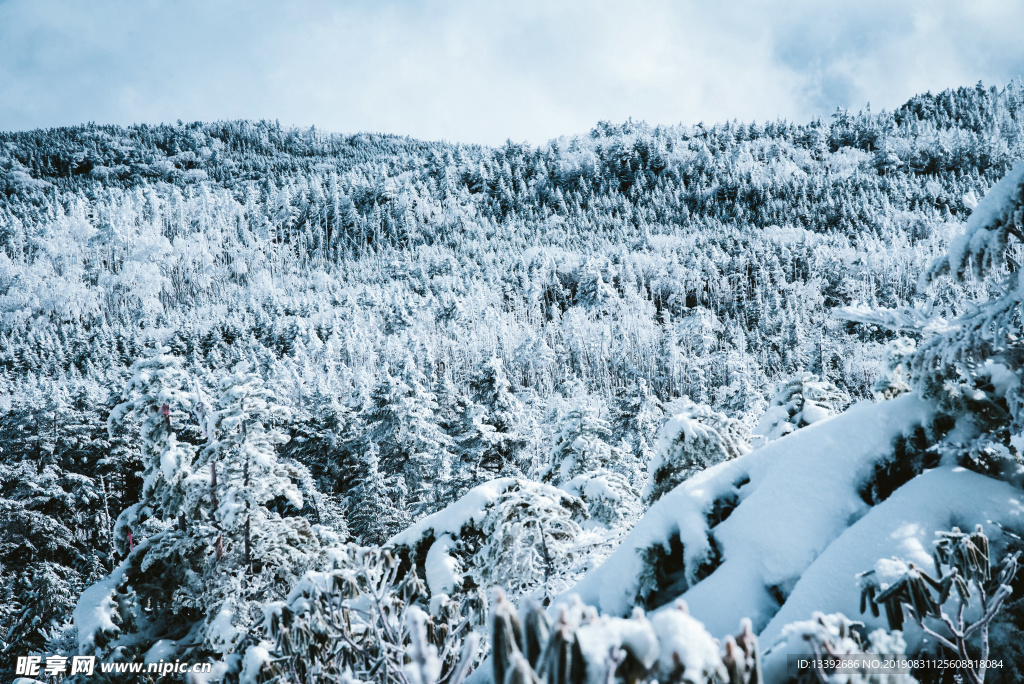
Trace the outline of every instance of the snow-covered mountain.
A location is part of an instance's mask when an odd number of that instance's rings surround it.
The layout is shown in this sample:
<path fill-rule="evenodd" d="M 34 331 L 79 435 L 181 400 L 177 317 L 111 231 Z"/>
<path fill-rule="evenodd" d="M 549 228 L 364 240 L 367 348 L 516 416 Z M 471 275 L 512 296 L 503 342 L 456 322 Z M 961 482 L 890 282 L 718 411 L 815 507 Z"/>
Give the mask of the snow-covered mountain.
<path fill-rule="evenodd" d="M 490 651 L 495 656 L 472 676 L 555 677 L 540 647 L 559 638 L 577 677 L 604 679 L 611 653 L 620 678 L 800 678 L 784 657 L 796 647 L 937 656 L 961 601 L 973 631 L 961 647 L 977 656 L 983 632 L 1003 665 L 985 679 L 1011 682 L 1024 664 L 1014 645 L 1024 622 L 1007 561 L 1020 545 L 1020 263 L 1024 90 L 1015 82 L 1002 91 L 977 87 L 917 97 L 893 113 L 837 113 L 827 121 L 657 128 L 600 124 L 590 134 L 534 146 L 484 148 L 379 136 L 332 136 L 247 122 L 128 128 L 93 126 L 0 135 L 0 578 L 10 598 L 0 604 L 0 638 L 5 655 L 81 653 L 107 661 L 207 660 L 228 680 L 329 681 L 344 678 L 457 683 Z M 512 602 L 523 612 L 523 633 L 516 632 Z"/>

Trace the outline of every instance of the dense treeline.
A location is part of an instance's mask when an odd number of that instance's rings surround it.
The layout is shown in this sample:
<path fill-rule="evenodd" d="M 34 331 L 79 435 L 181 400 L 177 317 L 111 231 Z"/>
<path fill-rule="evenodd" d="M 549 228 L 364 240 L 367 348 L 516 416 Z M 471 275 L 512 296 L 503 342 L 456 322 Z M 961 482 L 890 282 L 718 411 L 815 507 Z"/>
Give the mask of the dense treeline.
<path fill-rule="evenodd" d="M 278 426 L 292 437 L 278 452 L 309 467 L 316 487 L 348 504 L 351 534 L 374 543 L 495 474 L 539 477 L 570 444 L 599 444 L 639 488 L 663 404 L 687 396 L 752 426 L 778 380 L 811 371 L 856 398 L 870 396 L 890 333 L 833 318 L 833 309 L 857 303 L 893 307 L 922 303 L 947 318 L 986 294 L 976 282 L 919 284 L 920 273 L 941 253 L 974 203 L 1024 151 L 1024 86 L 1017 82 L 1000 91 L 979 86 L 916 97 L 894 112 L 837 112 L 829 120 L 663 127 L 600 123 L 590 134 L 537 147 L 509 142 L 495 149 L 377 135 L 339 136 L 252 121 L 121 127 L 95 125 L 0 135 L 0 410 L 1 580 L 20 601 L 5 605 L 0 639 L 40 646 L 58 633 L 77 592 L 121 557 L 111 520 L 141 496 L 135 432 L 105 425 L 133 363 L 158 341 L 182 359 L 197 388 L 209 390 L 240 361 L 256 372 L 292 415 Z M 184 426 L 177 439 L 198 446 L 203 436 Z"/>

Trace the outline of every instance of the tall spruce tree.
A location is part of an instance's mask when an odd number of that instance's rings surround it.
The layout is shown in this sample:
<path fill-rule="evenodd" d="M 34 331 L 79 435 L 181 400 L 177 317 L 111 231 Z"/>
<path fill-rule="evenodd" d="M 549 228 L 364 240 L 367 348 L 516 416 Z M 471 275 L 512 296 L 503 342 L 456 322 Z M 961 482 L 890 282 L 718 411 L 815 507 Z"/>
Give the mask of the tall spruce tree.
<path fill-rule="evenodd" d="M 155 356 L 136 363 L 122 403 L 111 414 L 112 424 L 131 414 L 139 415 L 144 479 L 143 500 L 120 515 L 117 530 L 129 553 L 109 577 L 91 586 L 82 595 L 74 612 L 80 650 L 107 658 L 124 658 L 145 652 L 159 641 L 162 655 L 172 651 L 221 658 L 233 652 L 260 618 L 262 602 L 282 597 L 295 578 L 320 560 L 320 540 L 304 517 L 283 518 L 268 508 L 279 496 L 301 509 L 297 469 L 279 462 L 273 448 L 285 439 L 271 422 L 282 414 L 259 378 L 240 366 L 219 383 L 216 406 L 205 406 L 208 441 L 196 459 L 196 447 L 177 442 L 178 423 L 200 404 L 179 361 L 163 347 Z"/>

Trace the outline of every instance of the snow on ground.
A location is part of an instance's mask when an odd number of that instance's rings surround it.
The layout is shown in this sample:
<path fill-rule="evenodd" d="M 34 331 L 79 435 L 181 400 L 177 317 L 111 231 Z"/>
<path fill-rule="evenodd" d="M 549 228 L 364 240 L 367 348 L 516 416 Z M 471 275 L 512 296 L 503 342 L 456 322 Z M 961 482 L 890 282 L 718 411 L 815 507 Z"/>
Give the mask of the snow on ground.
<path fill-rule="evenodd" d="M 1017 532 L 1024 530 L 1024 492 L 1005 483 L 961 468 L 943 467 L 925 473 L 913 479 L 843 532 L 804 572 L 784 605 L 760 633 L 761 648 L 766 649 L 778 640 L 785 625 L 800 620 L 810 619 L 814 612 L 842 612 L 848 617 L 864 623 L 869 632 L 876 628 L 888 628 L 884 612 L 878 617 L 859 614 L 860 592 L 855 575 L 873 568 L 880 559 L 898 558 L 915 564 L 936 577 L 932 555 L 935 532 L 956 526 L 968 530 L 981 523 L 996 549 L 1000 546 L 1000 525 Z M 777 651 L 765 659 L 766 681 L 773 681 L 771 674 L 786 666 L 785 652 Z M 922 633 L 910 620 L 904 624 L 904 637 L 911 653 L 921 645 Z"/>
<path fill-rule="evenodd" d="M 427 553 L 424 571 L 427 584 L 432 596 L 451 594 L 461 582 L 458 560 L 449 554 L 455 548 L 455 543 L 450 534 L 443 534 L 432 544 Z"/>
<path fill-rule="evenodd" d="M 700 472 L 663 497 L 646 514 L 618 548 L 602 565 L 587 574 L 569 593 L 577 593 L 583 601 L 613 615 L 627 615 L 643 590 L 646 551 L 658 545 L 669 551 L 669 540 L 677 533 L 683 545 L 688 588 L 683 595 L 692 613 L 717 638 L 737 631 L 741 618 L 750 617 L 756 630 L 763 630 L 779 608 L 775 595 L 794 587 L 807 568 L 850 526 L 870 510 L 857 491 L 872 474 L 876 463 L 891 453 L 893 440 L 928 422 L 932 413 L 927 403 L 910 394 L 881 404 L 860 403 L 841 415 L 811 425 L 758 450 Z M 740 503 L 725 521 L 710 530 L 706 517 L 716 500 L 734 494 Z M 723 562 L 701 582 L 693 575 L 700 564 L 712 557 L 716 546 Z"/>

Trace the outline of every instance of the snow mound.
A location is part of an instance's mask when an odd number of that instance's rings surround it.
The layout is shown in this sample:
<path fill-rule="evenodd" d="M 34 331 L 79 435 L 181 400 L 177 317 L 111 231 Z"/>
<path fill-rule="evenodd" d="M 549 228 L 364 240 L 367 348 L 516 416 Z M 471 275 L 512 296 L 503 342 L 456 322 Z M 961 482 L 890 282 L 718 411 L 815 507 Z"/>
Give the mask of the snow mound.
<path fill-rule="evenodd" d="M 657 501 L 605 563 L 591 571 L 570 591 L 607 614 L 626 615 L 635 604 L 654 610 L 682 595 L 693 614 L 715 636 L 722 637 L 748 616 L 758 632 L 766 627 L 806 571 L 839 536 L 871 509 L 860 494 L 861 487 L 875 474 L 876 465 L 891 455 L 894 440 L 928 424 L 933 416 L 930 406 L 913 394 L 878 404 L 860 403 L 838 416 L 817 422 L 757 450 L 697 473 Z M 851 576 L 851 597 L 859 598 Z M 859 570 L 870 568 L 878 558 L 873 559 Z"/>
<path fill-rule="evenodd" d="M 449 554 L 455 544 L 450 535 L 446 534 L 436 540 L 430 547 L 427 553 L 424 570 L 428 588 L 433 596 L 451 594 L 461 583 L 458 560 Z"/>
<path fill-rule="evenodd" d="M 1006 483 L 961 468 L 943 467 L 923 473 L 909 482 L 847 529 L 804 571 L 785 603 L 761 632 L 761 645 L 766 648 L 783 638 L 787 624 L 808 619 L 817 611 L 838 612 L 864 623 L 868 631 L 887 628 L 885 614 L 877 618 L 869 613 L 859 614 L 860 593 L 855 574 L 874 568 L 893 578 L 898 577 L 905 565 L 891 560 L 894 556 L 923 568 L 937 577 L 932 556 L 937 531 L 956 526 L 966 530 L 982 523 L 996 548 L 1002 540 L 1001 527 L 1020 533 L 1024 528 L 1024 492 Z M 903 636 L 911 653 L 919 647 L 923 636 L 918 626 L 909 620 L 905 624 Z M 766 676 L 770 668 L 785 668 L 785 649 L 775 651 L 765 660 Z"/>

